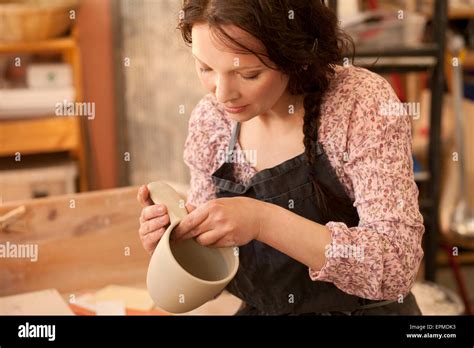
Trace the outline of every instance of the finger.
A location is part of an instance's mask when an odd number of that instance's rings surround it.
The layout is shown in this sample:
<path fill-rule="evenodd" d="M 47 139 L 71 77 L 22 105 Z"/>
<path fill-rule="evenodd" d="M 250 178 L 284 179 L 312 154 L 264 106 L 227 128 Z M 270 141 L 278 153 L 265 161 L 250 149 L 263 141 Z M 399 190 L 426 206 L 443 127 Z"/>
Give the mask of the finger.
<path fill-rule="evenodd" d="M 228 236 L 225 236 L 218 240 L 214 243 L 207 246 L 214 248 L 234 247 L 236 246 L 236 242 Z"/>
<path fill-rule="evenodd" d="M 160 229 L 152 232 L 143 236 L 142 235 L 142 240 L 144 243 L 145 244 L 149 246 L 155 243 L 155 244 L 160 240 L 163 235 L 165 231 L 164 229 Z"/>
<path fill-rule="evenodd" d="M 142 209 L 142 217 L 144 221 L 145 221 L 162 216 L 168 215 L 166 206 L 162 204 L 158 204 L 154 205 L 148 206 Z"/>
<path fill-rule="evenodd" d="M 220 239 L 223 237 L 216 231 L 214 229 L 213 231 L 209 231 L 201 234 L 197 237 L 196 236 L 196 240 L 200 245 L 205 246 L 209 246 L 215 243 Z"/>
<path fill-rule="evenodd" d="M 143 185 L 141 185 L 138 189 L 136 198 L 139 203 L 141 204 L 141 193 L 143 189 Z"/>
<path fill-rule="evenodd" d="M 176 235 L 173 231 L 173 233 L 171 236 L 172 239 L 179 241 L 181 241 L 197 237 L 198 236 L 203 233 L 208 232 L 210 231 L 208 230 L 204 230 L 202 226 L 205 224 L 202 224 L 197 227 L 191 230 L 187 233 L 183 235 Z"/>
<path fill-rule="evenodd" d="M 204 204 L 195 209 L 182 220 L 177 227 L 174 232 L 176 240 L 180 238 L 190 232 L 191 230 L 196 228 L 206 220 L 209 215 L 209 209 L 207 204 Z M 206 229 L 206 226 L 200 226 L 200 228 Z"/>
<path fill-rule="evenodd" d="M 147 252 L 152 253 L 155 249 L 158 243 L 161 239 L 165 231 L 164 229 L 160 229 L 160 230 L 154 232 L 146 235 L 141 238 L 143 244 Z"/>
<path fill-rule="evenodd" d="M 199 225 L 198 227 L 190 231 L 183 236 L 182 234 L 178 240 L 176 237 L 176 229 L 170 237 L 170 240 L 174 240 L 179 241 L 189 239 L 194 237 L 200 234 L 199 229 Z M 196 209 L 196 206 L 186 203 L 185 207 L 188 212 L 189 213 L 190 213 Z"/>
<path fill-rule="evenodd" d="M 148 205 L 153 205 L 154 203 L 150 197 L 149 191 L 146 185 L 142 185 L 139 189 L 137 195 L 137 199 L 142 206 L 143 207 L 150 206 Z"/>
<path fill-rule="evenodd" d="M 166 217 L 168 216 L 163 216 L 165 217 L 156 218 L 148 221 L 144 223 L 140 226 L 139 231 L 140 235 L 143 236 L 161 229 L 165 229 L 165 226 L 169 223 L 169 218 Z M 166 218 L 167 220 L 168 222 L 166 222 Z"/>

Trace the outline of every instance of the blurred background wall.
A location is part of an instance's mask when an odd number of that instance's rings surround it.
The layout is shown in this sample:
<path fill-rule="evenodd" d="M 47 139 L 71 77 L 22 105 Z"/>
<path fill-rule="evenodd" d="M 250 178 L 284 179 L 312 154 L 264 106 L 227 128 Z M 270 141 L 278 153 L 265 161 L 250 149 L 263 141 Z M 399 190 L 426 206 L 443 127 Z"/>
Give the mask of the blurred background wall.
<path fill-rule="evenodd" d="M 189 173 L 182 159 L 184 142 L 187 134 L 187 125 L 190 113 L 204 93 L 195 71 L 190 48 L 186 47 L 176 26 L 178 21 L 178 13 L 181 3 L 175 0 L 145 1 L 124 0 L 115 3 L 115 18 L 118 19 L 117 34 L 121 36 L 119 53 L 116 59 L 118 74 L 122 76 L 121 88 L 124 96 L 121 120 L 119 124 L 119 133 L 126 138 L 119 152 L 119 165 L 129 172 L 129 184 L 140 184 L 159 179 L 176 181 L 184 183 L 189 182 Z M 130 158 L 128 163 L 127 156 L 129 152 Z"/>

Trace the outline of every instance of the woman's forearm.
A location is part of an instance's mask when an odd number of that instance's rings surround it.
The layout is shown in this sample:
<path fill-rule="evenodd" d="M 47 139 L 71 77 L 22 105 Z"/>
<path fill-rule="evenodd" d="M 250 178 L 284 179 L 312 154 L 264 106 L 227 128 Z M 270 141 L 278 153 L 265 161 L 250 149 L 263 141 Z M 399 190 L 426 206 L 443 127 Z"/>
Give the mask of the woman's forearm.
<path fill-rule="evenodd" d="M 327 245 L 330 245 L 332 240 L 330 231 L 327 227 L 305 218 L 277 205 L 264 202 L 260 202 L 262 205 L 260 210 L 261 218 L 260 228 L 257 240 L 269 245 L 283 253 L 306 265 L 314 270 L 320 270 L 324 265 L 326 261 L 325 251 Z"/>

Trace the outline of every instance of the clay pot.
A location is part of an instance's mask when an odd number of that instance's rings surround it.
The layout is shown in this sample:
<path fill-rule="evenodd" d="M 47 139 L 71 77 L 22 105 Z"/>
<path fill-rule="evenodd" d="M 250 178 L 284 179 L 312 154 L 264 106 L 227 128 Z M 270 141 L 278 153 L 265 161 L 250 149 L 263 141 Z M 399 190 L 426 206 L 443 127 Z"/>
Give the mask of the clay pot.
<path fill-rule="evenodd" d="M 153 182 L 147 185 L 151 198 L 155 204 L 159 203 L 166 205 L 170 219 L 170 224 L 158 244 L 150 260 L 147 276 L 147 286 L 150 296 L 158 307 L 170 313 L 182 313 L 190 311 L 200 306 L 213 298 L 222 291 L 237 273 L 239 262 L 238 253 L 232 248 L 210 248 L 202 246 L 192 239 L 170 244 L 170 236 L 174 229 L 187 214 L 187 210 L 184 206 L 184 201 L 172 187 L 163 182 Z"/>

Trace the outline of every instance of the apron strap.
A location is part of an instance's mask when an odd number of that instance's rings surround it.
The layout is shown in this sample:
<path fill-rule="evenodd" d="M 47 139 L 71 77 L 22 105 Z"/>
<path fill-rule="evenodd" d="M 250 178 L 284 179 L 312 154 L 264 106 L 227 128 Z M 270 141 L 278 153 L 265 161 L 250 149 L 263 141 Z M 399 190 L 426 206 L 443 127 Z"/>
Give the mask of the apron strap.
<path fill-rule="evenodd" d="M 227 149 L 226 158 L 226 162 L 228 162 L 233 152 L 238 139 L 239 134 L 240 130 L 240 122 L 236 122 L 236 123 L 233 128 L 231 138 L 229 145 Z"/>

